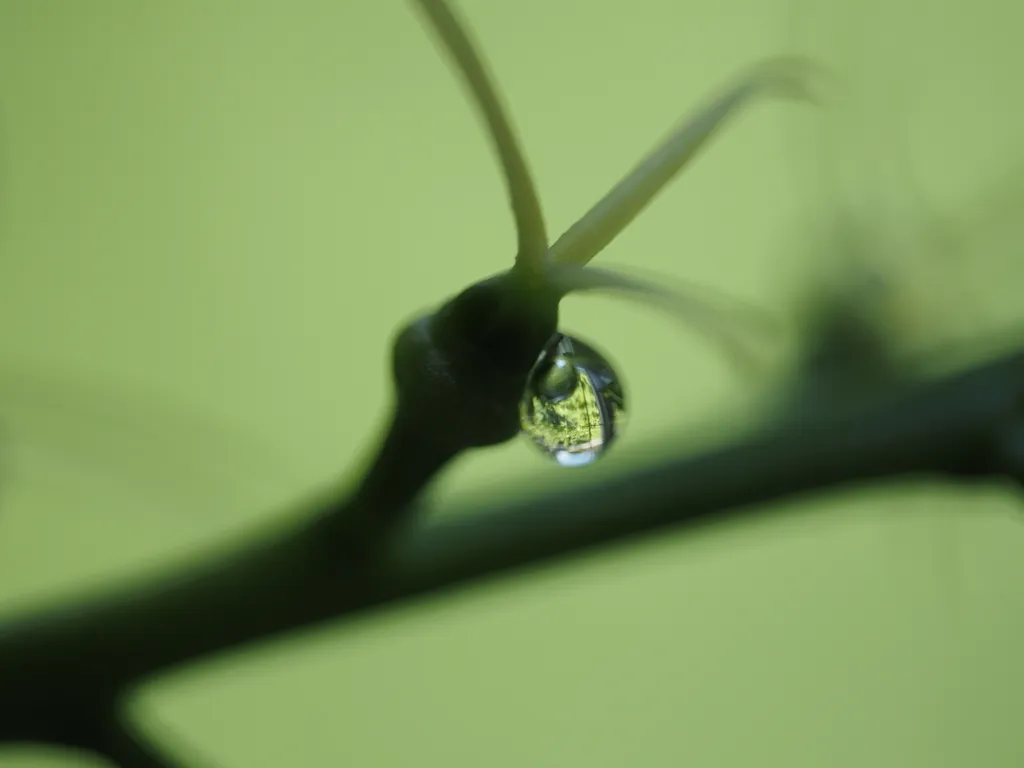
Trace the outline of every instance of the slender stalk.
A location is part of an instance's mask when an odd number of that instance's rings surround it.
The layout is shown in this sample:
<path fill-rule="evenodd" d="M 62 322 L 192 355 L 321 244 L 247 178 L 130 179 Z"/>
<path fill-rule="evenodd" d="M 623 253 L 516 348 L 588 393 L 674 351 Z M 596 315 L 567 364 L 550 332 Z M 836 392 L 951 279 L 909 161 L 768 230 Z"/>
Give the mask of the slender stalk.
<path fill-rule="evenodd" d="M 456 70 L 468 89 L 474 103 L 485 122 L 489 137 L 499 158 L 513 212 L 517 235 L 517 265 L 535 278 L 542 271 L 547 256 L 548 240 L 539 197 L 518 139 L 481 55 L 472 41 L 465 25 L 450 6 L 442 0 L 414 0 L 429 21 L 440 43 L 455 65 Z"/>

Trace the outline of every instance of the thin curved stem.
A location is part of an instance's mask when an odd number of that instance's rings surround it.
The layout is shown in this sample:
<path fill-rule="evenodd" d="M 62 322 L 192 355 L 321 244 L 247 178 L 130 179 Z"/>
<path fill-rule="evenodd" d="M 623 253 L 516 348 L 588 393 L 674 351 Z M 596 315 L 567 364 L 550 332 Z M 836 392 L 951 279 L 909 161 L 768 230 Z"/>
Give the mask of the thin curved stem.
<path fill-rule="evenodd" d="M 447 53 L 451 58 L 469 89 L 475 103 L 486 123 L 489 135 L 498 154 L 506 182 L 514 215 L 517 234 L 517 264 L 536 276 L 542 270 L 547 254 L 548 241 L 540 202 L 523 153 L 481 56 L 477 51 L 466 30 L 451 7 L 443 0 L 413 0 L 421 7 Z"/>
<path fill-rule="evenodd" d="M 757 372 L 760 355 L 777 325 L 772 315 L 758 308 L 720 294 L 713 296 L 709 290 L 695 285 L 687 286 L 685 291 L 680 288 L 670 288 L 651 281 L 592 266 L 584 267 L 572 264 L 560 264 L 549 267 L 549 281 L 562 295 L 583 291 L 605 291 L 633 298 L 652 301 L 707 337 L 716 342 L 732 363 L 743 373 Z"/>
<path fill-rule="evenodd" d="M 756 97 L 768 94 L 776 94 L 804 101 L 818 102 L 812 84 L 821 72 L 809 62 L 802 59 L 786 58 L 762 62 L 712 103 L 684 122 L 646 157 L 550 247 L 551 261 L 555 263 L 587 264 L 641 213 L 660 191 L 674 178 L 737 110 Z"/>

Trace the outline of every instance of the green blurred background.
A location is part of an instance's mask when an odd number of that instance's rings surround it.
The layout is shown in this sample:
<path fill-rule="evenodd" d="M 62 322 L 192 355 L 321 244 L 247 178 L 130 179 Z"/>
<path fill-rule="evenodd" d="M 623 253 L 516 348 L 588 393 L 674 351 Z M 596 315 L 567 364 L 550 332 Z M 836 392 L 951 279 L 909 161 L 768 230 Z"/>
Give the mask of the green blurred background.
<path fill-rule="evenodd" d="M 379 434 L 390 402 L 389 339 L 404 319 L 510 263 L 514 236 L 499 175 L 476 117 L 408 2 L 243 2 L 4 1 L 0 11 L 0 603 L 4 611 L 234 540 L 289 514 L 289 503 L 332 482 L 352 483 Z M 1024 532 L 1012 493 L 910 485 L 784 505 L 784 514 L 710 534 L 676 536 L 571 562 L 199 666 L 144 689 L 140 718 L 168 746 L 222 768 L 340 765 L 391 766 L 1016 766 L 1022 764 Z M 784 313 L 828 254 L 815 237 L 813 205 L 850 204 L 871 227 L 904 291 L 894 335 L 919 345 L 988 333 L 1021 318 L 1014 217 L 984 228 L 955 259 L 934 257 L 940 226 L 1021 160 L 1020 5 L 1004 0 L 968 2 L 757 0 L 596 2 L 459 0 L 502 87 L 532 164 L 553 234 L 564 230 L 682 115 L 759 57 L 800 48 L 836 65 L 855 107 L 827 145 L 842 162 L 842 193 L 813 178 L 824 131 L 807 108 L 764 104 L 743 115 L 599 260 L 716 287 Z M 631 404 L 629 426 L 614 454 L 587 470 L 560 470 L 520 442 L 462 458 L 431 492 L 438 513 L 629 470 L 677 444 L 692 447 L 740 424 L 766 385 L 736 378 L 699 338 L 647 307 L 592 296 L 566 302 L 563 325 L 606 350 L 623 371 Z M 21 749 L 0 756 L 2 766 L 80 765 L 78 759 Z"/>

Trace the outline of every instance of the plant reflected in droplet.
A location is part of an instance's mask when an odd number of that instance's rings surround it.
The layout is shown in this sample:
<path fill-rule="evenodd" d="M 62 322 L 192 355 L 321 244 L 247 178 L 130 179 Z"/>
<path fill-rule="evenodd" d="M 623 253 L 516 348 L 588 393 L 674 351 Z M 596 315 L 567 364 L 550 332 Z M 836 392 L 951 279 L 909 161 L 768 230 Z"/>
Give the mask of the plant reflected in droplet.
<path fill-rule="evenodd" d="M 608 361 L 592 347 L 576 338 L 559 333 L 553 337 L 540 356 L 530 376 L 520 407 L 522 433 L 544 453 L 563 466 L 584 466 L 592 463 L 603 454 L 617 437 L 625 422 L 624 394 L 619 376 Z"/>

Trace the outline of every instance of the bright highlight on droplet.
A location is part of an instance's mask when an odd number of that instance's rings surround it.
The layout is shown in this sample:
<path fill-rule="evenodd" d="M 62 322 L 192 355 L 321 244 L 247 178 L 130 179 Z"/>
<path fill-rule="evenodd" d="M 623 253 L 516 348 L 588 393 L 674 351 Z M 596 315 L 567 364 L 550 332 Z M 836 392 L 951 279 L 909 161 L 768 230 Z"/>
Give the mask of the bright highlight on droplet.
<path fill-rule="evenodd" d="M 625 421 L 624 397 L 620 379 L 610 363 L 593 348 L 576 338 L 557 333 L 541 354 L 531 374 L 520 407 L 521 428 L 524 435 L 543 452 L 561 465 L 569 467 L 588 465 L 597 459 L 617 437 Z"/>

